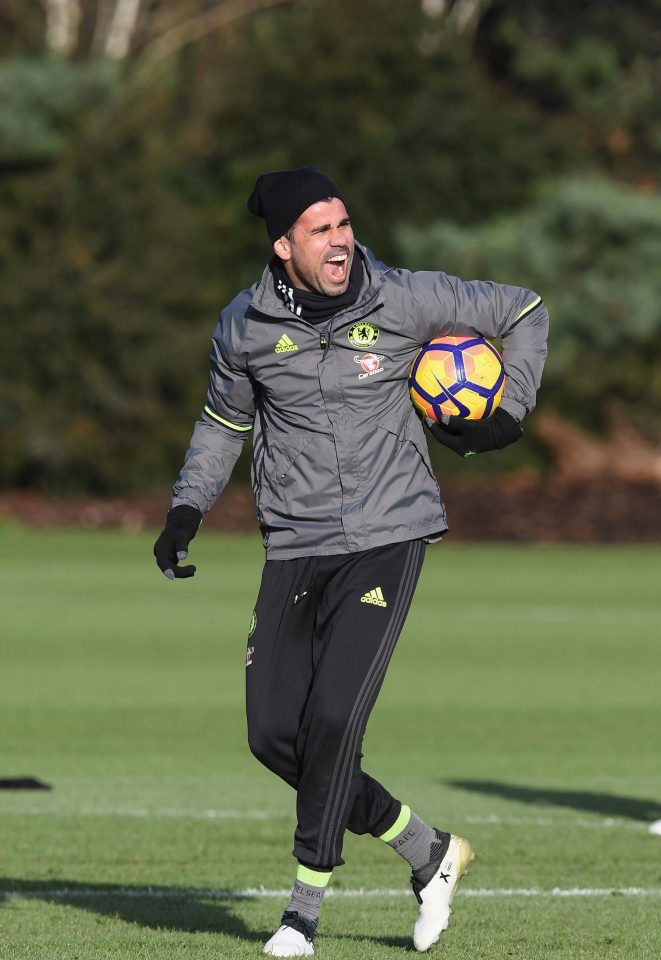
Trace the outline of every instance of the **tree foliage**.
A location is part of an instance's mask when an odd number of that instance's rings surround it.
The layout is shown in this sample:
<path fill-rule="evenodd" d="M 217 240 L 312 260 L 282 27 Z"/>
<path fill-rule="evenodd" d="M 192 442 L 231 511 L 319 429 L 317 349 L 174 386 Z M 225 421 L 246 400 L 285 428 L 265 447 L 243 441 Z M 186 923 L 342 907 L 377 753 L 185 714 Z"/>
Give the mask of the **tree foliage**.
<path fill-rule="evenodd" d="M 111 492 L 160 484 L 172 477 L 205 392 L 207 342 L 221 304 L 257 277 L 270 251 L 263 225 L 246 214 L 245 201 L 256 177 L 266 170 L 315 161 L 339 181 L 347 197 L 357 235 L 387 261 L 399 256 L 425 266 L 454 264 L 462 276 L 483 265 L 496 279 L 536 280 L 534 250 L 548 263 L 537 284 L 567 327 L 601 336 L 599 318 L 616 314 L 616 275 L 626 285 L 626 308 L 638 296 L 635 325 L 648 316 L 657 288 L 636 264 L 652 263 L 632 234 L 641 229 L 655 250 L 654 228 L 643 226 L 643 207 L 653 208 L 658 149 L 657 56 L 659 0 L 633 5 L 560 4 L 539 0 L 522 8 L 505 0 L 441 3 L 430 0 L 362 0 L 333 15 L 321 0 L 192 0 L 121 4 L 116 0 L 54 0 L 63 9 L 79 8 L 74 44 L 56 51 L 48 34 L 49 1 L 38 15 L 31 6 L 10 0 L 0 10 L 0 301 L 4 331 L 0 368 L 4 403 L 0 413 L 0 483 Z M 539 185 L 591 170 L 645 188 L 644 201 L 605 185 L 568 186 L 538 201 Z M 553 351 L 544 397 L 572 406 L 558 364 L 577 364 L 575 342 L 567 337 Z M 647 332 L 631 341 L 629 398 L 647 382 Z M 564 298 L 563 271 L 571 274 L 589 308 L 581 316 Z M 614 271 L 617 244 L 609 231 L 622 232 L 628 273 Z M 122 44 L 108 51 L 113 19 L 126 14 Z M 513 238 L 524 229 L 535 241 L 518 252 Z M 602 393 L 613 390 L 607 363 Z M 599 340 L 599 357 L 612 348 Z"/>
<path fill-rule="evenodd" d="M 3 167 L 18 170 L 55 161 L 89 121 L 90 115 L 100 108 L 104 108 L 111 94 L 116 77 L 115 72 L 109 64 L 101 62 L 83 66 L 57 59 L 15 58 L 0 63 L 0 172 Z"/>
<path fill-rule="evenodd" d="M 533 99 L 547 115 L 572 114 L 578 129 L 583 129 L 589 137 L 594 158 L 614 175 L 631 180 L 656 180 L 661 150 L 659 127 L 659 92 L 661 81 L 661 63 L 657 52 L 661 49 L 661 3 L 657 0 L 641 0 L 634 4 L 597 2 L 593 0 L 540 0 L 522 5 L 503 0 L 493 0 L 480 24 L 479 48 L 495 78 L 520 95 Z"/>

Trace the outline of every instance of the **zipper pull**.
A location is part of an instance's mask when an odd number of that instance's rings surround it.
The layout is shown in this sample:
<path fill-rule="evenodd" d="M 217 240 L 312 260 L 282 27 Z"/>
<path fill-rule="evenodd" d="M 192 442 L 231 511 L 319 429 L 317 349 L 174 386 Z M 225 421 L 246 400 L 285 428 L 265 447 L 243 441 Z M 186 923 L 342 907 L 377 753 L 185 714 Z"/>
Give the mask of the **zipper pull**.
<path fill-rule="evenodd" d="M 308 596 L 314 582 L 314 575 L 311 571 L 311 564 L 307 564 L 305 574 L 303 578 L 296 588 L 296 594 L 292 603 L 296 605 L 302 601 Z"/>
<path fill-rule="evenodd" d="M 327 345 L 327 339 L 324 333 L 320 333 L 320 349 L 325 350 L 325 349 Z"/>

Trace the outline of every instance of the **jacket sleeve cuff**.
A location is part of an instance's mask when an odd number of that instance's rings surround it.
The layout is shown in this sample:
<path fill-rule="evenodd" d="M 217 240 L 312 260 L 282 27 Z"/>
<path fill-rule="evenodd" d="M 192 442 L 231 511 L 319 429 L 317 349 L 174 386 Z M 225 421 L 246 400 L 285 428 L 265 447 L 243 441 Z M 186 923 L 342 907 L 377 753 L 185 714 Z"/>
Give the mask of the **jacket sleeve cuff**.
<path fill-rule="evenodd" d="M 507 397 L 503 397 L 500 404 L 500 407 L 513 417 L 517 422 L 521 422 L 524 418 L 527 412 L 526 407 L 521 403 L 513 398 Z"/>
<path fill-rule="evenodd" d="M 204 496 L 200 493 L 199 496 L 193 488 L 189 488 L 184 494 L 174 496 L 170 505 L 170 509 L 182 505 L 193 506 L 203 514 L 206 512 L 206 504 Z"/>

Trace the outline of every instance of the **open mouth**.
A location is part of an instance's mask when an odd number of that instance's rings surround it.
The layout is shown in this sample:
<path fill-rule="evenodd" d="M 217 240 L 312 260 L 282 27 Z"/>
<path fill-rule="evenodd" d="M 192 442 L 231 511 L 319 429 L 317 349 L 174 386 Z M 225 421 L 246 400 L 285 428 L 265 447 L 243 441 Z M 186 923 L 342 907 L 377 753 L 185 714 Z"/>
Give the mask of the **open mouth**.
<path fill-rule="evenodd" d="M 342 253 L 329 258 L 324 264 L 324 271 L 335 283 L 342 283 L 346 279 L 348 266 L 348 253 Z"/>

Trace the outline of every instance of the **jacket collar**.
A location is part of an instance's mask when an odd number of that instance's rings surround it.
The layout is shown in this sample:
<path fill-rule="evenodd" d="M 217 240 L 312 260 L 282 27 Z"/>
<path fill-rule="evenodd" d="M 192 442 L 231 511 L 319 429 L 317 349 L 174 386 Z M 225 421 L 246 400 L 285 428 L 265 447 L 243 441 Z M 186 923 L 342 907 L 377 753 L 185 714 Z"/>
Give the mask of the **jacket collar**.
<path fill-rule="evenodd" d="M 248 309 L 253 310 L 265 317 L 280 320 L 304 322 L 294 316 L 284 305 L 274 288 L 273 277 L 269 264 L 263 271 L 262 277 L 250 301 Z M 359 311 L 375 300 L 383 284 L 386 270 L 383 264 L 379 263 L 368 249 L 356 241 L 355 246 L 356 253 L 362 257 L 364 269 L 364 280 L 358 299 L 348 310 L 342 312 L 346 314 L 347 319 L 355 313 Z"/>

